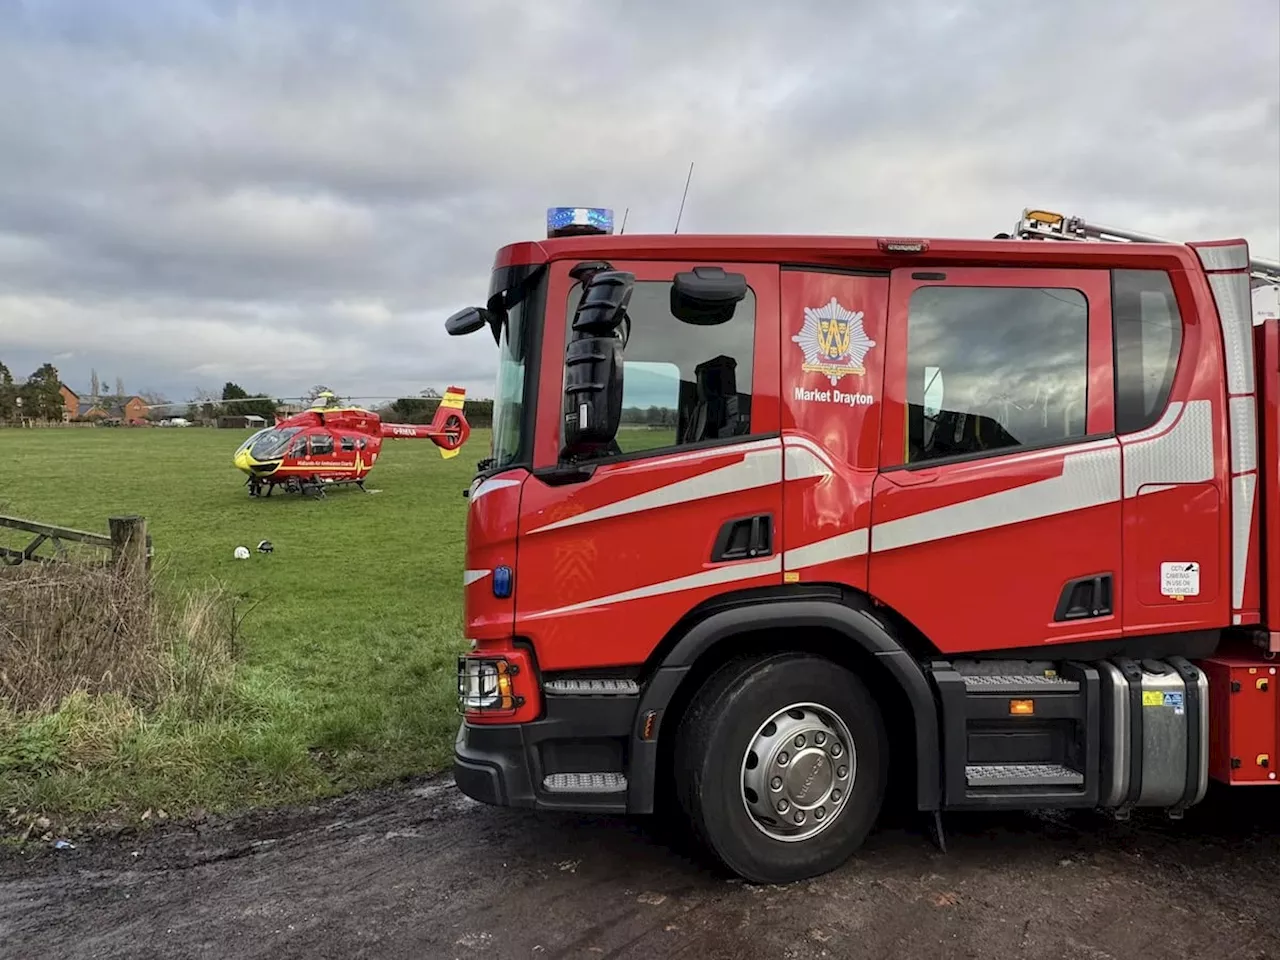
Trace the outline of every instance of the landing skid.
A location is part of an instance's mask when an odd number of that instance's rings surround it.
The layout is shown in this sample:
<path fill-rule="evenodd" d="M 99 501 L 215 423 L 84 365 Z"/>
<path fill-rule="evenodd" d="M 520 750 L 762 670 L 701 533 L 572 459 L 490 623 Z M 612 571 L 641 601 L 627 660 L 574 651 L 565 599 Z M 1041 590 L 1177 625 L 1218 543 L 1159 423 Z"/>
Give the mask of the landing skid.
<path fill-rule="evenodd" d="M 365 488 L 364 478 L 344 480 L 318 480 L 313 477 L 305 479 L 294 477 L 281 481 L 262 480 L 256 477 L 250 477 L 246 479 L 249 497 L 270 497 L 277 486 L 283 487 L 286 493 L 294 493 L 316 499 L 325 499 L 328 487 L 353 484 L 366 494 L 378 494 L 379 490 Z"/>

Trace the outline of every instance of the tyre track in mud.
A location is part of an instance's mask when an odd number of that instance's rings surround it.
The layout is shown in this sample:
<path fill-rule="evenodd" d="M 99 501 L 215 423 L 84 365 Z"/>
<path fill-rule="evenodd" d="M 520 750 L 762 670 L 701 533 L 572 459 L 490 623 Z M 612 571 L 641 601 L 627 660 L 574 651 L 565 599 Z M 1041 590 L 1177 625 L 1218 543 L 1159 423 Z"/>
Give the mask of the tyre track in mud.
<path fill-rule="evenodd" d="M 723 876 L 650 823 L 617 818 L 535 814 L 475 805 L 443 777 L 292 809 L 81 842 L 75 851 L 0 855 L 0 958 L 409 958 L 789 958 L 917 956 L 1122 958 L 1203 955 L 1221 958 L 1280 958 L 1280 930 L 1273 919 L 1280 900 L 1280 832 L 1273 824 L 1280 797 L 1217 793 L 1178 824 L 1147 815 L 1120 824 L 1089 814 L 948 816 L 948 853 L 939 852 L 914 818 L 884 824 L 854 861 L 828 876 L 786 887 L 754 887 Z"/>

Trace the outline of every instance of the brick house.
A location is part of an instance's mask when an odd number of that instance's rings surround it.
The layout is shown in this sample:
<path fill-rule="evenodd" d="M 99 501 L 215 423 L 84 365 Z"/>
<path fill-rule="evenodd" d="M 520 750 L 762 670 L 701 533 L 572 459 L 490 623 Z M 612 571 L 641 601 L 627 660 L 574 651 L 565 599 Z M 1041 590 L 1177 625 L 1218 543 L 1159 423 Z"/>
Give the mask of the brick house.
<path fill-rule="evenodd" d="M 148 410 L 145 399 L 136 395 L 125 398 L 123 404 L 115 398 L 103 398 L 97 402 L 82 399 L 65 384 L 60 384 L 60 390 L 64 406 L 64 420 L 77 419 L 115 419 L 129 422 L 146 420 Z"/>
<path fill-rule="evenodd" d="M 113 415 L 119 416 L 127 422 L 142 421 L 147 418 L 148 410 L 145 399 L 138 396 L 129 396 L 124 403 L 114 409 L 121 411 Z"/>
<path fill-rule="evenodd" d="M 63 404 L 63 419 L 66 421 L 78 416 L 81 403 L 79 396 L 64 383 L 60 383 L 60 392 Z"/>

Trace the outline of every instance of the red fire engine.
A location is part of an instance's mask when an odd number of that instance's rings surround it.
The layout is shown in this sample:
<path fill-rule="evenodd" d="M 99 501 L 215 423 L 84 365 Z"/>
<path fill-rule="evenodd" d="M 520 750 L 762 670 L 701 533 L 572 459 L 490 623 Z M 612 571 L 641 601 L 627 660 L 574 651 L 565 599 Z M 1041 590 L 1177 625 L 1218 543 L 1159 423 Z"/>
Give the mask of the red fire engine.
<path fill-rule="evenodd" d="M 1177 818 L 1204 797 L 1209 783 L 1276 786 L 1280 747 L 1280 318 L 1253 313 L 1251 285 L 1274 295 L 1280 264 L 1252 260 L 1245 240 L 1177 244 L 1029 210 L 1012 233 L 987 240 L 765 236 L 614 236 L 609 211 L 554 209 L 546 239 L 500 249 L 487 303 L 449 318 L 452 335 L 489 327 L 500 353 L 491 450 L 470 487 L 464 592 L 469 653 L 459 660 L 460 725 L 453 771 L 462 791 L 484 802 L 548 810 L 651 814 L 671 801 L 724 866 L 751 881 L 784 882 L 832 870 L 860 847 L 892 787 L 902 789 L 942 839 L 943 810 L 1047 808 L 1160 809 Z"/>

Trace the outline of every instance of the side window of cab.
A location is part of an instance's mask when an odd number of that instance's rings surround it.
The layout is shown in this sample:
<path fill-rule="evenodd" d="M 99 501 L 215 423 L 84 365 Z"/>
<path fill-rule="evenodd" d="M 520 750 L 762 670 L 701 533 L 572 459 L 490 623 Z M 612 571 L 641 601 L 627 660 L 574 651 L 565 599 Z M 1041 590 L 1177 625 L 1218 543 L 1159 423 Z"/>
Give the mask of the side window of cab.
<path fill-rule="evenodd" d="M 913 291 L 909 306 L 907 357 L 908 385 L 907 464 L 914 465 L 1011 453 L 1018 449 L 1039 449 L 1085 440 L 1087 433 L 1087 408 L 1089 320 L 1086 295 L 1071 288 L 928 286 Z"/>
<path fill-rule="evenodd" d="M 624 354 L 622 414 L 615 442 L 600 455 L 637 454 L 744 436 L 751 432 L 751 406 L 757 298 L 750 286 L 728 321 L 705 326 L 681 321 L 671 311 L 672 281 L 636 280 L 627 311 L 631 324 Z M 573 335 L 572 325 L 583 291 L 577 283 L 569 291 L 565 327 L 566 346 Z"/>
<path fill-rule="evenodd" d="M 1169 275 L 1161 270 L 1119 270 L 1112 271 L 1112 302 L 1115 348 L 1116 432 L 1121 435 L 1139 432 L 1155 424 L 1167 406 L 1181 350 L 1183 323 Z"/>

